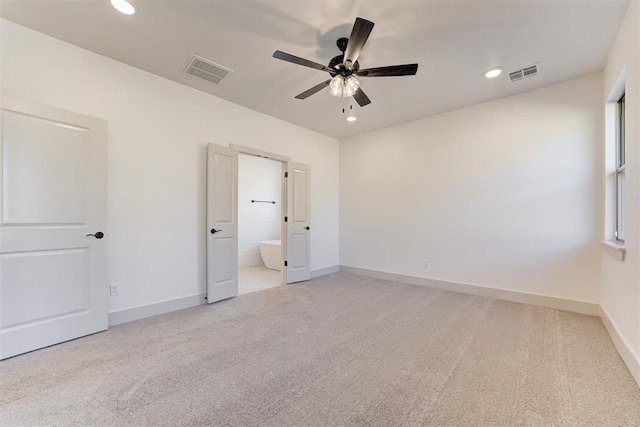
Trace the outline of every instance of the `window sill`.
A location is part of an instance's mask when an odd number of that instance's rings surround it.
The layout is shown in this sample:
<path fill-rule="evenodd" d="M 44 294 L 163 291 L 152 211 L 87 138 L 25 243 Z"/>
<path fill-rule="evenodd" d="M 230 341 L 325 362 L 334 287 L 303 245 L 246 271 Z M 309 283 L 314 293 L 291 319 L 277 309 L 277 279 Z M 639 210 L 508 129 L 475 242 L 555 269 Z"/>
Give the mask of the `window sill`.
<path fill-rule="evenodd" d="M 620 260 L 624 261 L 626 253 L 626 248 L 623 243 L 621 243 L 613 241 L 602 241 L 603 246 L 611 251 L 615 252 L 620 259 Z"/>

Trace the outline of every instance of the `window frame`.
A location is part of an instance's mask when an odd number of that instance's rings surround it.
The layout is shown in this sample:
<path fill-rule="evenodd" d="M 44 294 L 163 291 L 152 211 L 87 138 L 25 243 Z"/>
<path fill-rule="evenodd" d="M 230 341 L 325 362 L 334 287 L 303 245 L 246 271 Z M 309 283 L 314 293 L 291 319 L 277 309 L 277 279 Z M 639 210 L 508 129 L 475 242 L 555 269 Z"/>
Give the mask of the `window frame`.
<path fill-rule="evenodd" d="M 614 233 L 615 241 L 623 244 L 625 240 L 624 231 L 624 208 L 626 172 L 625 145 L 625 93 L 624 91 L 616 103 L 616 132 L 615 151 L 616 153 L 615 164 L 615 228 Z"/>

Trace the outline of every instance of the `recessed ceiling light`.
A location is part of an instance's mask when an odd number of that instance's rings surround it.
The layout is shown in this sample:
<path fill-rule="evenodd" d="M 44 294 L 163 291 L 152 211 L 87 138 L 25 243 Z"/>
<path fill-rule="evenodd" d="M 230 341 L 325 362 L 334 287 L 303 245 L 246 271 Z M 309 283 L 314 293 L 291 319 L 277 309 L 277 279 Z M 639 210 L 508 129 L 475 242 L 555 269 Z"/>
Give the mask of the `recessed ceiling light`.
<path fill-rule="evenodd" d="M 489 70 L 485 73 L 485 77 L 490 78 L 494 78 L 498 76 L 502 73 L 503 69 L 503 67 L 495 67 Z"/>
<path fill-rule="evenodd" d="M 342 111 L 344 115 L 346 112 L 346 120 L 349 122 L 353 122 L 357 120 L 357 118 L 354 113 L 352 104 L 347 108 L 343 108 Z"/>
<path fill-rule="evenodd" d="M 111 5 L 117 10 L 122 13 L 127 15 L 131 15 L 135 14 L 136 10 L 135 6 L 134 5 L 131 1 L 125 0 L 111 0 Z"/>
<path fill-rule="evenodd" d="M 343 108 L 342 112 L 347 114 L 346 119 L 349 122 L 353 122 L 357 120 L 357 118 L 354 113 L 352 104 L 347 108 Z"/>

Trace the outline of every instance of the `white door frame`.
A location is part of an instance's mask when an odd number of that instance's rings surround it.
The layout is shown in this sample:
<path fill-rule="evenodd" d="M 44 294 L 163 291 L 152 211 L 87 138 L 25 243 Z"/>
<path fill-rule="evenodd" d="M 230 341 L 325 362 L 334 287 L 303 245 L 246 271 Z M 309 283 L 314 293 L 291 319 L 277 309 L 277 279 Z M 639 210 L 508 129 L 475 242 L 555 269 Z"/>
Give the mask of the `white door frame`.
<path fill-rule="evenodd" d="M 249 147 L 233 144 L 229 144 L 229 148 L 236 150 L 240 154 L 252 155 L 258 157 L 275 160 L 281 162 L 281 181 L 282 185 L 281 190 L 281 225 L 280 229 L 281 233 L 281 259 L 284 260 L 287 258 L 287 224 L 284 220 L 284 218 L 287 214 L 288 187 L 285 179 L 284 178 L 285 174 L 288 170 L 291 161 L 290 157 Z M 287 283 L 287 270 L 283 265 L 281 268 L 281 282 L 285 284 Z"/>

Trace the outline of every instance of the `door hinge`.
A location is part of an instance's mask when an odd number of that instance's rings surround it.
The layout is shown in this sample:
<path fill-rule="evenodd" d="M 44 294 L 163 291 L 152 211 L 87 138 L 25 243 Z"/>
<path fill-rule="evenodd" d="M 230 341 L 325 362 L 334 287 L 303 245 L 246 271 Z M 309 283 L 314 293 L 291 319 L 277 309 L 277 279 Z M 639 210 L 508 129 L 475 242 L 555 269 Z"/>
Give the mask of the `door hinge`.
<path fill-rule="evenodd" d="M 288 172 L 285 172 L 285 178 L 288 178 Z"/>
<path fill-rule="evenodd" d="M 288 218 L 286 215 L 284 218 L 284 222 L 288 222 Z"/>
<path fill-rule="evenodd" d="M 287 261 L 285 259 L 284 264 L 284 266 L 287 267 L 288 265 Z"/>

